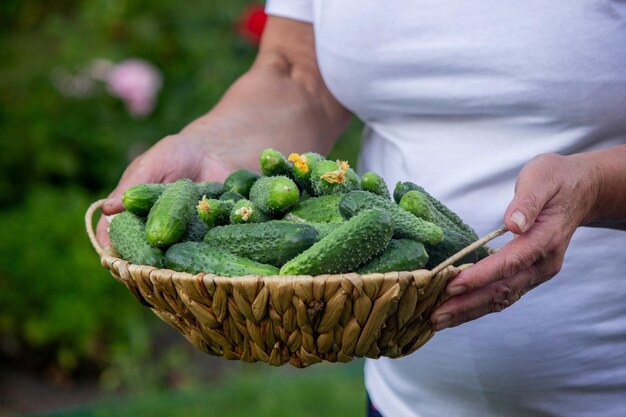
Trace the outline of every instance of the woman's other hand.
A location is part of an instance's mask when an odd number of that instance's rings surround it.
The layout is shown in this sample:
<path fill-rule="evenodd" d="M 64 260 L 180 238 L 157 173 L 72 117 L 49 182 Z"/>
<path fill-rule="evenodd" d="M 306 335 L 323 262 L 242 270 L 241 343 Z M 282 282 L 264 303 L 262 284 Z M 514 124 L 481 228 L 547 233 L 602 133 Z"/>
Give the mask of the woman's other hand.
<path fill-rule="evenodd" d="M 470 321 L 490 313 L 501 311 L 514 303 L 527 292 L 550 279 L 560 271 L 569 242 L 577 227 L 596 223 L 604 227 L 623 228 L 626 214 L 626 146 L 620 146 L 615 148 L 594 152 L 565 156 L 550 154 L 540 155 L 529 162 L 519 173 L 515 187 L 515 194 L 505 213 L 505 226 L 517 236 L 495 253 L 462 272 L 448 283 L 446 290 L 451 297 L 432 313 L 431 318 L 434 330 L 440 330 Z"/>

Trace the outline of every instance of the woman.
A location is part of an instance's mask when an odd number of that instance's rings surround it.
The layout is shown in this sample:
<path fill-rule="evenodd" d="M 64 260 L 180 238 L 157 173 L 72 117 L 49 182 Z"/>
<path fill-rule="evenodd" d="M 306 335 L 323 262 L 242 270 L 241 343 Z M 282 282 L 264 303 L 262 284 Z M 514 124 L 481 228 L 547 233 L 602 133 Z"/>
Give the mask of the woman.
<path fill-rule="evenodd" d="M 467 324 L 442 332 L 410 357 L 367 361 L 366 386 L 373 403 L 384 416 L 626 416 L 626 279 L 626 232 L 626 207 L 626 3 L 594 0 L 543 2 L 484 1 L 480 2 L 395 1 L 378 4 L 372 2 L 307 0 L 275 0 L 268 3 L 269 18 L 256 62 L 228 91 L 216 107 L 176 135 L 165 138 L 130 165 L 104 207 L 105 215 L 121 211 L 120 195 L 129 185 L 188 177 L 198 180 L 220 180 L 237 167 L 257 168 L 257 153 L 270 146 L 286 153 L 314 150 L 326 154 L 354 113 L 366 123 L 360 170 L 380 172 L 390 184 L 408 179 L 424 186 L 483 234 L 504 223 L 515 235 L 493 255 L 457 276 L 446 288 L 452 297 L 430 316 L 436 330 Z M 500 314 L 485 316 L 511 306 L 524 294 L 524 300 Z"/>

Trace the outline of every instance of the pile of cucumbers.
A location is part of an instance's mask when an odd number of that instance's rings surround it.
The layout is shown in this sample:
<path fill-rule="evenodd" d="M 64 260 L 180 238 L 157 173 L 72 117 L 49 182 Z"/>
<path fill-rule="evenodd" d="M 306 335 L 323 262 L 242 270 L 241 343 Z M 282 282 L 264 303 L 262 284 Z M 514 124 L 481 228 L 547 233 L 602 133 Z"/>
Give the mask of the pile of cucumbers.
<path fill-rule="evenodd" d="M 185 178 L 172 183 L 149 183 L 136 185 L 126 190 L 122 199 L 125 211 L 112 217 L 109 230 L 112 245 L 121 258 L 136 264 L 192 273 L 204 272 L 224 276 L 263 275 L 315 275 L 351 272 L 366 273 L 413 270 L 433 267 L 477 239 L 476 233 L 453 212 L 421 187 L 411 182 L 399 182 L 391 195 L 384 181 L 377 173 L 369 172 L 359 177 L 345 161 L 330 161 L 317 153 L 291 154 L 288 158 L 274 149 L 266 149 L 260 153 L 260 173 L 244 169 L 233 172 L 222 182 L 194 182 Z M 461 259 L 457 264 L 475 262 L 488 254 L 483 247 Z"/>

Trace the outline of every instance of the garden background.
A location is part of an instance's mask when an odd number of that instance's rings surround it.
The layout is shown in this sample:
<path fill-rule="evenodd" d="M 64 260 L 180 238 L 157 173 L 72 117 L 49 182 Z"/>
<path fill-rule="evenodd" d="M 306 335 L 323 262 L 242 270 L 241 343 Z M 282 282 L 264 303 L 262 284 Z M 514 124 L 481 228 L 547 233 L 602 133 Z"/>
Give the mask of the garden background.
<path fill-rule="evenodd" d="M 101 266 L 84 230 L 83 215 L 90 202 L 108 195 L 130 160 L 164 136 L 177 132 L 187 123 L 210 109 L 233 81 L 249 67 L 256 53 L 256 40 L 263 24 L 262 5 L 245 1 L 190 0 L 182 3 L 163 0 L 90 0 L 34 1 L 4 0 L 0 4 L 0 262 L 0 415 L 93 416 L 143 415 L 160 416 L 350 416 L 364 413 L 361 361 L 346 365 L 320 365 L 304 370 L 235 363 L 202 354 L 143 307 Z M 359 122 L 355 120 L 332 152 L 332 158 L 348 159 L 354 165 L 359 145 Z M 151 79 L 147 94 L 137 93 L 133 83 L 149 83 L 136 72 Z M 117 85 L 111 78 L 114 69 L 127 68 L 128 72 L 118 74 Z"/>

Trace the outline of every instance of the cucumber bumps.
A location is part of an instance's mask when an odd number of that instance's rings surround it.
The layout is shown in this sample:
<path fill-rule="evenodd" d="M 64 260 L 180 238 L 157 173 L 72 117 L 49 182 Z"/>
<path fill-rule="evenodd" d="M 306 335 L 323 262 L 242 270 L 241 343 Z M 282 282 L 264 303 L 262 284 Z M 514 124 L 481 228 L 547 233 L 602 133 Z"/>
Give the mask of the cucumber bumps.
<path fill-rule="evenodd" d="M 151 246 L 146 239 L 145 232 L 145 223 L 143 219 L 127 211 L 125 211 L 114 216 L 109 226 L 109 234 L 112 245 L 122 258 L 134 264 L 141 265 L 151 265 L 159 268 L 163 266 L 164 260 L 163 252 L 159 249 Z"/>
<path fill-rule="evenodd" d="M 276 267 L 259 263 L 249 259 L 232 254 L 222 249 L 200 242 L 184 242 L 173 245 L 169 248 L 165 254 L 165 266 L 170 269 L 195 274 L 201 272 L 211 273 L 223 276 L 262 275 L 275 275 L 279 272 Z"/>
<path fill-rule="evenodd" d="M 273 220 L 262 223 L 236 224 L 216 227 L 210 230 L 204 237 L 205 242 L 213 246 L 221 248 L 233 254 L 245 257 L 261 263 L 274 265 L 279 267 L 311 246 L 320 238 L 316 229 L 309 225 L 277 220 Z"/>
<path fill-rule="evenodd" d="M 250 191 L 250 195 L 249 199 L 264 212 L 271 215 L 282 214 L 297 202 L 299 198 L 299 190 L 296 184 L 290 179 L 284 176 L 274 176 L 272 177 L 262 177 L 255 182 Z"/>
<path fill-rule="evenodd" d="M 177 181 L 165 189 L 151 209 L 148 215 L 146 226 L 146 239 L 152 245 L 158 247 L 167 247 L 181 240 L 186 230 L 194 212 L 196 203 L 198 198 L 198 194 L 194 183 L 188 179 L 183 179 Z"/>
<path fill-rule="evenodd" d="M 360 180 L 356 173 L 349 166 L 347 162 L 343 161 L 337 161 L 323 160 L 317 164 L 312 171 L 310 180 L 314 194 L 318 196 L 334 194 L 345 194 L 351 191 L 360 189 Z"/>
<path fill-rule="evenodd" d="M 348 271 L 352 271 L 383 251 L 388 244 L 393 234 L 394 224 L 388 213 L 380 210 L 366 210 L 345 223 L 341 224 L 332 232 L 308 249 L 282 266 L 280 275 L 314 275 L 340 273 Z"/>
<path fill-rule="evenodd" d="M 343 197 L 339 203 L 339 209 L 342 215 L 346 218 L 350 218 L 364 210 L 373 209 L 378 209 L 387 211 L 394 220 L 395 224 L 395 228 L 394 237 L 416 240 L 428 244 L 435 245 L 443 239 L 443 231 L 438 225 L 423 220 L 406 211 L 393 202 L 375 194 L 365 191 L 353 191 Z"/>

